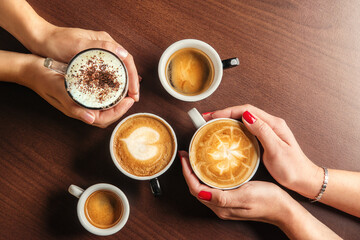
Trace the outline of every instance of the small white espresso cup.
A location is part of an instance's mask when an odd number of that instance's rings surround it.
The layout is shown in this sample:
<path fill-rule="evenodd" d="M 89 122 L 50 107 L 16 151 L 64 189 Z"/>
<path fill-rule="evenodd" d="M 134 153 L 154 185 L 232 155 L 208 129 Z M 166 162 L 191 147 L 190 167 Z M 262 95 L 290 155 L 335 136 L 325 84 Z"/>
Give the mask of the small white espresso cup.
<path fill-rule="evenodd" d="M 166 172 L 170 167 L 174 161 L 175 157 L 176 157 L 177 147 L 178 146 L 175 132 L 174 131 L 170 124 L 168 123 L 162 118 L 154 114 L 148 113 L 137 113 L 129 116 L 123 119 L 123 120 L 119 122 L 113 131 L 110 140 L 110 153 L 113 161 L 116 167 L 125 175 L 133 179 L 138 180 L 149 180 L 150 182 L 150 187 L 152 192 L 155 197 L 160 196 L 162 193 L 161 187 L 159 182 L 158 177 Z M 174 151 L 172 154 L 171 159 L 167 165 L 162 170 L 155 174 L 150 176 L 137 176 L 130 173 L 125 170 L 120 164 L 117 160 L 114 151 L 114 141 L 115 135 L 120 126 L 125 122 L 130 119 L 140 115 L 149 116 L 154 118 L 158 120 L 167 126 L 167 127 L 170 131 L 174 140 Z"/>
<path fill-rule="evenodd" d="M 234 58 L 223 60 L 221 60 L 219 55 L 213 47 L 206 43 L 202 41 L 194 39 L 185 39 L 176 42 L 171 45 L 165 50 L 160 59 L 158 67 L 158 73 L 160 81 L 162 85 L 169 94 L 178 99 L 184 101 L 192 102 L 199 101 L 206 98 L 212 94 L 217 89 L 221 82 L 223 74 L 223 69 L 234 67 L 239 65 L 239 61 L 238 58 Z M 206 54 L 210 59 L 213 64 L 214 68 L 214 77 L 212 82 L 208 89 L 204 91 L 197 95 L 184 95 L 174 90 L 167 79 L 166 74 L 166 69 L 167 63 L 169 59 L 173 54 L 179 50 L 186 48 L 194 48 L 199 50 Z"/>
<path fill-rule="evenodd" d="M 234 119 L 226 118 L 219 118 L 211 120 L 207 122 L 205 120 L 196 108 L 192 108 L 188 113 L 188 114 L 197 130 L 194 134 L 191 140 L 189 147 L 189 153 L 190 153 L 193 142 L 196 135 L 201 129 L 207 125 L 212 123 L 213 122 L 226 119 L 227 120 L 231 120 L 243 125 L 240 121 Z M 229 190 L 237 188 L 249 181 L 250 181 L 255 174 L 259 166 L 260 160 L 260 150 L 258 142 L 256 138 L 251 134 L 246 134 L 253 143 L 255 148 L 257 152 L 257 156 L 258 156 L 255 168 L 251 174 L 245 181 L 238 185 L 233 187 L 227 188 L 220 188 L 209 184 L 204 181 L 202 182 L 211 187 L 224 190 Z M 201 176 L 196 172 L 192 165 L 193 164 L 190 164 L 196 176 L 201 180 L 202 180 Z M 189 155 L 190 159 L 191 159 L 191 154 Z"/>
<path fill-rule="evenodd" d="M 85 190 L 75 185 L 70 185 L 68 189 L 69 193 L 78 198 L 79 198 L 77 206 L 77 214 L 80 222 L 85 229 L 92 233 L 96 235 L 103 236 L 111 235 L 117 232 L 123 228 L 127 221 L 129 216 L 130 210 L 129 203 L 125 194 L 118 188 L 110 184 L 101 183 L 93 185 Z M 115 226 L 108 228 L 104 229 L 96 227 L 89 222 L 85 215 L 85 204 L 90 195 L 95 192 L 100 190 L 104 190 L 109 191 L 117 195 L 122 203 L 122 214 L 119 221 Z"/>

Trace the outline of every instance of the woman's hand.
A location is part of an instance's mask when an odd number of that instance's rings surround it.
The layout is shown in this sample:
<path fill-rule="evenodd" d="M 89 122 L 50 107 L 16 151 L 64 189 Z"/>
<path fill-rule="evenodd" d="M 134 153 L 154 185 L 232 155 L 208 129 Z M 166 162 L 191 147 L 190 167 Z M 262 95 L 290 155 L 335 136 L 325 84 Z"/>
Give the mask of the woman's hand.
<path fill-rule="evenodd" d="M 39 40 L 36 45 L 32 47 L 31 51 L 36 54 L 45 57 L 49 57 L 62 62 L 67 63 L 71 60 L 71 58 L 81 51 L 90 48 L 102 48 L 110 51 L 116 54 L 124 63 L 128 71 L 129 79 L 129 90 L 128 95 L 136 101 L 139 101 L 139 78 L 132 54 L 131 55 L 106 32 L 87 30 L 76 28 L 69 28 L 57 27 L 52 25 L 48 25 L 42 29 L 44 29 L 43 37 L 41 41 Z"/>
<path fill-rule="evenodd" d="M 337 235 L 314 217 L 297 202 L 293 199 L 283 190 L 273 183 L 257 181 L 252 181 L 248 182 L 236 189 L 225 191 L 211 188 L 201 183 L 192 170 L 188 158 L 188 154 L 183 151 L 179 152 L 183 169 L 183 174 L 191 194 L 195 197 L 202 203 L 208 207 L 220 218 L 226 220 L 248 220 L 266 222 L 277 226 L 291 239 L 340 239 Z"/>
<path fill-rule="evenodd" d="M 188 155 L 185 151 L 180 151 L 183 174 L 189 188 L 191 194 L 201 202 L 212 210 L 219 218 L 229 220 L 250 220 L 266 222 L 277 225 L 281 224 L 288 214 L 287 210 L 291 197 L 284 191 L 276 185 L 268 182 L 254 181 L 249 182 L 238 188 L 237 189 L 224 191 L 211 188 L 201 183 L 193 172 L 188 159 Z"/>
<path fill-rule="evenodd" d="M 266 167 L 275 180 L 284 186 L 310 198 L 314 198 L 318 194 L 322 184 L 324 176 L 323 170 L 310 161 L 302 151 L 293 134 L 283 119 L 271 115 L 251 105 L 244 105 L 227 108 L 203 115 L 207 121 L 213 118 L 227 118 L 242 119 L 244 124 L 248 130 L 258 138 L 264 149 L 263 162 Z"/>
<path fill-rule="evenodd" d="M 8 58 L 10 57 L 19 59 L 20 57 L 22 63 L 20 76 L 18 78 L 17 82 L 30 88 L 36 92 L 49 103 L 68 116 L 102 128 L 106 127 L 117 120 L 125 114 L 134 103 L 134 99 L 129 97 L 124 98 L 123 100 L 114 107 L 106 110 L 92 110 L 82 107 L 74 102 L 67 93 L 64 86 L 64 77 L 48 69 L 43 66 L 44 58 L 43 58 L 30 54 L 6 53 Z"/>

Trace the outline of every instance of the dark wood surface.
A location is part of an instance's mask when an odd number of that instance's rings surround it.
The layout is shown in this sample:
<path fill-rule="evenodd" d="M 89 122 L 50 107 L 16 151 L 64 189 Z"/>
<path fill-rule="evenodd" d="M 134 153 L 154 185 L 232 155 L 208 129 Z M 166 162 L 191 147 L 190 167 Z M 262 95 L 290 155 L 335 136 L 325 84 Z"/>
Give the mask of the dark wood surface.
<path fill-rule="evenodd" d="M 252 104 L 286 120 L 307 156 L 320 166 L 360 171 L 360 4 L 359 0 L 341 1 L 277 1 L 273 0 L 255 1 L 136 1 L 28 0 L 34 9 L 44 18 L 57 25 L 107 31 L 134 56 L 139 73 L 144 79 L 141 85 L 141 99 L 126 115 L 141 112 L 155 113 L 166 119 L 174 128 L 177 135 L 180 149 L 186 149 L 195 130 L 186 113 L 193 106 L 204 112 L 247 103 Z M 129 221 L 121 231 L 106 239 L 283 239 L 287 237 L 276 227 L 263 223 L 220 220 L 208 209 L 191 196 L 182 175 L 180 162 L 177 158 L 170 170 L 160 177 L 165 195 L 157 199 L 152 196 L 147 182 L 131 180 L 119 172 L 114 166 L 109 153 L 108 146 L 111 133 L 116 124 L 102 130 L 67 117 L 58 111 L 29 89 L 14 84 L 0 83 L 0 239 L 93 239 L 100 238 L 87 232 L 79 223 L 76 213 L 77 199 L 67 192 L 68 185 L 73 184 L 86 188 L 96 183 L 104 182 L 116 185 L 126 193 L 131 206 Z M 212 45 L 219 53 L 222 58 L 238 57 L 241 63 L 240 67 L 226 70 L 221 85 L 213 95 L 203 101 L 192 103 L 179 101 L 167 94 L 160 84 L 157 75 L 157 64 L 162 53 L 172 42 L 187 38 L 200 39 Z M 318 203 L 312 204 L 297 194 L 287 191 L 317 218 L 345 239 L 358 239 L 360 232 L 359 219 Z M 0 49 L 22 52 L 28 52 L 6 31 L 0 30 Z M 262 164 L 254 178 L 258 180 L 274 181 Z"/>

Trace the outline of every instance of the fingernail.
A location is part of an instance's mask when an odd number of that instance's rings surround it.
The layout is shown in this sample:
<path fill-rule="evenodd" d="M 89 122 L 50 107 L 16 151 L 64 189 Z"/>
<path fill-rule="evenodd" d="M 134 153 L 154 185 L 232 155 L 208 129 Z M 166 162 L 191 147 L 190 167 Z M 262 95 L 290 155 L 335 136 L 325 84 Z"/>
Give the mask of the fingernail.
<path fill-rule="evenodd" d="M 88 112 L 85 112 L 82 117 L 82 118 L 85 122 L 90 124 L 94 123 L 95 119 L 95 117 L 92 113 Z"/>
<path fill-rule="evenodd" d="M 210 115 L 214 113 L 215 112 L 206 112 L 201 114 L 204 116 L 209 115 L 210 113 Z"/>
<path fill-rule="evenodd" d="M 181 161 L 182 158 L 182 156 L 180 152 L 181 151 L 178 151 L 178 155 Z"/>
<path fill-rule="evenodd" d="M 143 78 L 139 75 L 138 74 L 139 82 L 141 82 Z"/>
<path fill-rule="evenodd" d="M 116 49 L 116 53 L 121 59 L 125 59 L 128 55 L 128 51 L 125 49 L 121 47 L 119 47 Z"/>
<path fill-rule="evenodd" d="M 138 102 L 139 102 L 139 97 L 140 99 L 139 93 L 134 96 L 135 97 L 135 101 Z"/>
<path fill-rule="evenodd" d="M 250 112 L 246 111 L 243 113 L 243 117 L 246 121 L 247 122 L 250 124 L 251 124 L 255 123 L 257 119 L 250 113 Z"/>
<path fill-rule="evenodd" d="M 198 195 L 198 198 L 203 200 L 210 201 L 212 197 L 212 196 L 211 192 L 204 191 L 200 191 Z"/>

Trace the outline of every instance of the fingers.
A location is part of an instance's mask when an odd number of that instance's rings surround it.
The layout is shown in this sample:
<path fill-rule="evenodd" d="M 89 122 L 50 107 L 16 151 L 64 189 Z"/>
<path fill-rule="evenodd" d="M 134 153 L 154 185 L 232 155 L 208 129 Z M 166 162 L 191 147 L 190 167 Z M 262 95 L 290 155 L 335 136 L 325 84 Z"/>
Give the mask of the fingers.
<path fill-rule="evenodd" d="M 105 49 L 114 53 L 123 61 L 125 65 L 128 72 L 129 84 L 128 95 L 132 98 L 138 103 L 140 95 L 139 92 L 139 78 L 138 74 L 133 57 L 128 51 L 119 44 L 112 39 L 110 35 L 107 34 L 100 38 L 109 40 L 108 41 L 104 40 L 98 40 L 82 39 L 79 45 L 80 45 L 78 51 L 81 51 L 90 48 L 100 48 Z"/>
<path fill-rule="evenodd" d="M 195 174 L 192 170 L 188 157 L 188 154 L 184 151 L 178 151 L 181 159 L 183 175 L 188 186 L 191 194 L 197 198 L 203 203 L 208 206 L 212 205 L 220 207 L 238 207 L 242 200 L 241 193 L 236 193 L 236 197 L 234 194 L 235 191 L 239 191 L 240 188 L 235 190 L 225 191 L 220 190 L 211 188 L 201 183 Z"/>
<path fill-rule="evenodd" d="M 275 133 L 281 140 L 289 144 L 295 143 L 296 141 L 291 131 L 284 120 L 269 114 L 266 112 L 260 109 L 248 104 L 244 105 L 231 107 L 221 110 L 215 111 L 212 115 L 213 118 L 226 118 L 241 119 L 244 112 L 248 111 L 249 112 L 257 117 L 267 124 Z M 261 120 L 260 122 L 257 124 L 260 124 Z M 267 130 L 266 128 L 265 126 L 265 130 Z"/>
<path fill-rule="evenodd" d="M 129 88 L 128 93 L 129 97 L 133 98 L 137 103 L 139 100 L 140 95 L 139 90 L 139 78 L 135 64 L 134 60 L 132 55 L 129 54 L 123 61 L 128 71 L 129 83 Z"/>
<path fill-rule="evenodd" d="M 116 121 L 120 118 L 131 108 L 134 103 L 133 99 L 129 97 L 127 97 L 120 101 L 116 106 L 106 110 L 99 110 L 93 111 L 95 114 L 95 120 L 93 123 L 93 125 L 104 128 L 105 127 Z"/>

